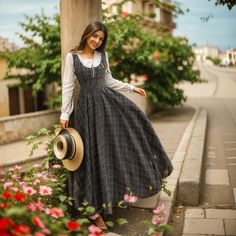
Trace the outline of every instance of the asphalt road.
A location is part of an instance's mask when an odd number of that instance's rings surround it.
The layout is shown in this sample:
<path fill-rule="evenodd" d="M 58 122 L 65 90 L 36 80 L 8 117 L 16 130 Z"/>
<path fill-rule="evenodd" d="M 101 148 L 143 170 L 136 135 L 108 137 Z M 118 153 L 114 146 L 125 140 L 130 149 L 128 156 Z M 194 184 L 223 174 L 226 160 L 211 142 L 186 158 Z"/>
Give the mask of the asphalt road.
<path fill-rule="evenodd" d="M 229 70 L 225 68 L 219 68 L 204 64 L 198 64 L 201 73 L 201 77 L 209 82 L 190 86 L 189 84 L 181 85 L 188 97 L 188 102 L 191 104 L 195 104 L 202 108 L 207 110 L 208 114 L 208 121 L 207 138 L 205 146 L 204 174 L 201 203 L 210 207 L 229 208 L 235 207 L 236 199 L 236 70 Z"/>

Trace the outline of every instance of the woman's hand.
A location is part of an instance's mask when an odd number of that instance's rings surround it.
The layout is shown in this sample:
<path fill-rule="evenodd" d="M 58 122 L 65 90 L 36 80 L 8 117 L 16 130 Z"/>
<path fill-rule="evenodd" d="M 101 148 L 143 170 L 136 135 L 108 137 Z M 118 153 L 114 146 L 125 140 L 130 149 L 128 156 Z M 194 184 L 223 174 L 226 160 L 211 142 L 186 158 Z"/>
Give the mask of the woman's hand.
<path fill-rule="evenodd" d="M 145 96 L 146 98 L 146 94 L 145 90 L 138 87 L 134 87 L 133 90 L 134 92 L 142 96 Z"/>
<path fill-rule="evenodd" d="M 67 120 L 60 120 L 60 124 L 62 128 L 68 128 L 69 121 Z"/>

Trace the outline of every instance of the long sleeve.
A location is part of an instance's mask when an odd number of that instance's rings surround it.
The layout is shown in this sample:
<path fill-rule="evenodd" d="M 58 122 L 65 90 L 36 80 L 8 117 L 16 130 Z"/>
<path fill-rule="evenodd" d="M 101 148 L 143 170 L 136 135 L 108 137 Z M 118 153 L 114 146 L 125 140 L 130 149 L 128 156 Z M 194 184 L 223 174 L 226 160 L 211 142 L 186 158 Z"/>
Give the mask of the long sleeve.
<path fill-rule="evenodd" d="M 73 62 L 73 57 L 71 53 L 67 53 L 65 61 L 65 66 L 62 84 L 62 101 L 61 114 L 60 119 L 65 120 L 69 120 L 70 114 L 72 113 L 74 105 L 73 96 L 73 92 L 75 80 L 75 72 Z"/>
<path fill-rule="evenodd" d="M 117 80 L 113 78 L 110 70 L 108 56 L 106 52 L 107 68 L 107 69 L 105 73 L 105 83 L 106 85 L 114 90 L 121 91 L 128 91 L 131 93 L 135 92 L 133 90 L 134 86 L 128 83 L 125 83 L 121 81 Z"/>

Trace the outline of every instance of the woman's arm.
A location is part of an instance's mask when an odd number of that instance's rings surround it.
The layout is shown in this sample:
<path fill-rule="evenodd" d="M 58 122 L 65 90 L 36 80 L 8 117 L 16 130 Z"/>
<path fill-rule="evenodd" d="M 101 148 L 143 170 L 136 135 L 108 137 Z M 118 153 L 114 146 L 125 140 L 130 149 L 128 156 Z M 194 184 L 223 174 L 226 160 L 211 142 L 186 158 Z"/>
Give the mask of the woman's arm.
<path fill-rule="evenodd" d="M 67 53 L 65 61 L 65 66 L 63 78 L 62 83 L 62 103 L 60 120 L 63 121 L 69 121 L 70 114 L 72 113 L 74 105 L 73 97 L 73 93 L 75 78 L 75 74 L 73 62 L 73 57 L 71 53 Z M 66 123 L 64 122 L 59 122 L 63 125 L 62 123 Z"/>
<path fill-rule="evenodd" d="M 145 90 L 134 86 L 128 83 L 124 83 L 124 82 L 117 80 L 113 78 L 110 70 L 108 57 L 107 53 L 105 53 L 106 57 L 107 65 L 107 69 L 105 73 L 105 82 L 107 86 L 115 90 L 120 91 L 129 91 L 131 93 L 136 93 L 142 96 L 146 96 L 146 94 Z"/>
<path fill-rule="evenodd" d="M 121 91 L 128 91 L 132 93 L 133 93 L 134 86 L 128 83 L 125 83 L 121 81 L 117 80 L 113 78 L 110 70 L 108 57 L 107 53 L 105 53 L 106 57 L 107 64 L 107 68 L 105 74 L 105 81 L 106 85 L 114 90 Z"/>

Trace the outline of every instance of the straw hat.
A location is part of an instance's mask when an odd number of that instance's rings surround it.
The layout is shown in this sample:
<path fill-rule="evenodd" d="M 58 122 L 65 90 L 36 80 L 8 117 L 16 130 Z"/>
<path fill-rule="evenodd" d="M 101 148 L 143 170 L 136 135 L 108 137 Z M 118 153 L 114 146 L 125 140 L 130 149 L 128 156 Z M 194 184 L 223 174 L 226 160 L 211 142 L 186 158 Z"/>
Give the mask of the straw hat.
<path fill-rule="evenodd" d="M 66 168 L 71 171 L 74 171 L 79 168 L 83 158 L 84 150 L 83 142 L 80 135 L 75 129 L 71 128 L 59 128 L 55 130 L 55 132 L 56 136 L 54 140 L 53 147 L 54 153 L 57 159 L 61 160 L 65 168 Z"/>

